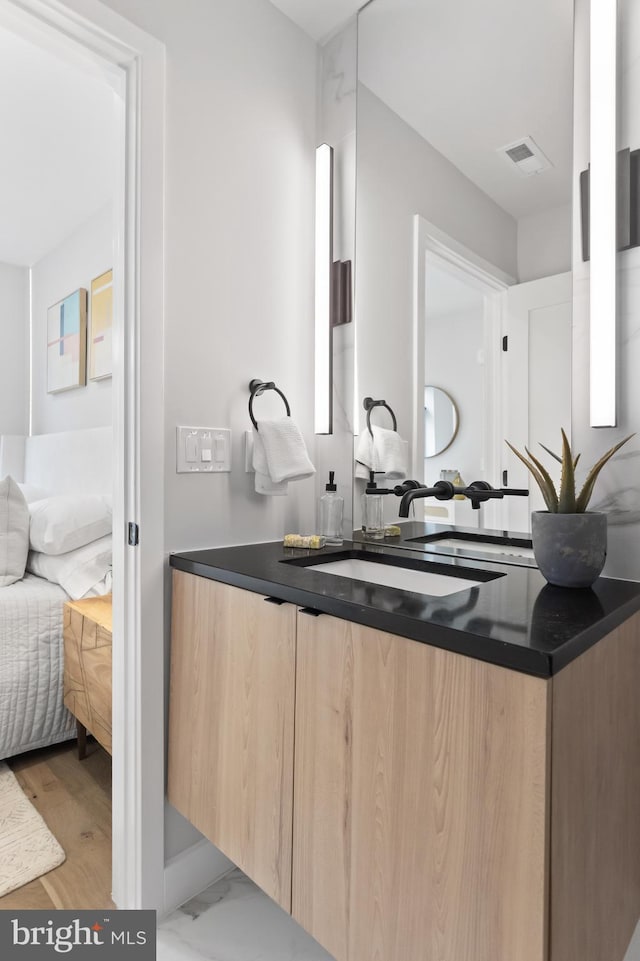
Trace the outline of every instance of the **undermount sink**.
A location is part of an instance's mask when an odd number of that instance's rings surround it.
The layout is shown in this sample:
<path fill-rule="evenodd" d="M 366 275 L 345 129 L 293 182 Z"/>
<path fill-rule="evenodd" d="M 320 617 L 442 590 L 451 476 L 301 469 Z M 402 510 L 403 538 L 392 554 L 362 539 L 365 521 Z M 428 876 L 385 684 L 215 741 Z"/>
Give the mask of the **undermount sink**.
<path fill-rule="evenodd" d="M 386 555 L 374 555 L 364 558 L 360 552 L 345 552 L 331 559 L 302 558 L 283 562 L 311 569 L 317 572 L 425 595 L 443 597 L 470 589 L 502 575 L 491 571 L 462 570 L 449 572 L 444 565 Z"/>
<path fill-rule="evenodd" d="M 512 537 L 448 531 L 412 538 L 407 538 L 407 542 L 419 543 L 425 546 L 425 550 L 429 546 L 439 549 L 454 549 L 458 551 L 471 552 L 475 551 L 484 554 L 491 554 L 530 559 L 534 558 L 531 540 L 520 537 Z"/>

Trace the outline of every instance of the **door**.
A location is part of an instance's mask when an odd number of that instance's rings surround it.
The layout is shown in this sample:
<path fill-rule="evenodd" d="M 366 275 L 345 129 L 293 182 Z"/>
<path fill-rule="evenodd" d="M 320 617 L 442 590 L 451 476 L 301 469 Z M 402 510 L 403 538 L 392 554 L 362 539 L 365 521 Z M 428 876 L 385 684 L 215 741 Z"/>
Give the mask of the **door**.
<path fill-rule="evenodd" d="M 507 351 L 503 356 L 506 385 L 504 396 L 509 398 L 508 408 L 505 412 L 505 437 L 521 452 L 527 447 L 542 460 L 557 483 L 560 465 L 547 455 L 540 444 L 559 454 L 561 444 L 560 427 L 570 436 L 571 424 L 572 276 L 569 272 L 509 287 L 505 294 L 507 307 L 506 315 Z M 530 498 L 510 497 L 504 499 L 504 527 L 512 531 L 531 531 L 530 511 L 546 509 L 542 496 L 530 473 L 505 445 L 503 466 L 508 472 L 508 487 L 530 489 Z"/>
<path fill-rule="evenodd" d="M 169 719 L 168 800 L 287 912 L 291 910 L 291 873 L 295 651 L 295 606 L 268 602 L 264 596 L 175 570 L 173 580 L 171 681 Z"/>
<path fill-rule="evenodd" d="M 339 961 L 463 961 L 545 961 L 547 954 L 547 766 L 548 682 L 325 615 L 307 617 L 302 611 L 298 616 L 292 916 Z"/>

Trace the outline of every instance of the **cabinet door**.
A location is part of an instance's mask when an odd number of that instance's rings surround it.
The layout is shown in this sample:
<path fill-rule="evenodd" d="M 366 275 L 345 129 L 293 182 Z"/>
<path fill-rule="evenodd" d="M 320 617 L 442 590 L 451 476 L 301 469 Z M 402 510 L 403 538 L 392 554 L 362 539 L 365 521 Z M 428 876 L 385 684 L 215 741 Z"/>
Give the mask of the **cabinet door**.
<path fill-rule="evenodd" d="M 295 658 L 295 607 L 265 602 L 263 596 L 178 571 L 173 573 L 172 645 L 169 726 L 168 795 L 170 802 L 284 909 L 290 912 Z"/>
<path fill-rule="evenodd" d="M 583 961 L 616 961 L 637 956 L 637 950 L 628 950 L 640 916 L 640 699 L 637 692 L 640 675 L 640 614 L 636 614 L 553 677 L 552 788 L 553 842 L 551 856 L 552 885 L 550 951 L 552 961 L 577 958 Z"/>
<path fill-rule="evenodd" d="M 298 624 L 292 916 L 340 961 L 543 961 L 547 956 L 547 906 L 548 682 L 323 615 L 317 618 L 299 615 Z"/>

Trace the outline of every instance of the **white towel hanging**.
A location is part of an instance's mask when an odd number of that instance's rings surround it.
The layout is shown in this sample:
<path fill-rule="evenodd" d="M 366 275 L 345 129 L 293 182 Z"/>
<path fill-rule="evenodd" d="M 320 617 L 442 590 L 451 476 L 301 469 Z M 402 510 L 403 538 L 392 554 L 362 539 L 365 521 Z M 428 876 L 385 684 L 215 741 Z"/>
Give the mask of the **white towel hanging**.
<path fill-rule="evenodd" d="M 299 480 L 315 475 L 315 468 L 309 458 L 304 440 L 299 429 L 290 416 L 276 420 L 264 420 L 258 422 L 258 433 L 264 452 L 269 476 L 274 483 Z"/>
<path fill-rule="evenodd" d="M 363 429 L 358 438 L 356 453 L 356 478 L 368 479 L 371 470 L 377 473 L 384 473 L 388 480 L 404 479 L 407 473 L 408 453 L 408 443 L 395 431 L 372 424 L 371 431 L 367 428 Z"/>

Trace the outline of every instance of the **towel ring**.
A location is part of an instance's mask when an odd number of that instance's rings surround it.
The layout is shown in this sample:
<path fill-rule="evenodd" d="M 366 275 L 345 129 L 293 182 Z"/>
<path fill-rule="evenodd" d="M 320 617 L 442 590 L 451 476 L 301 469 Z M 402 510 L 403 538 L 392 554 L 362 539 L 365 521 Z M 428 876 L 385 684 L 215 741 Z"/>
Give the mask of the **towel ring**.
<path fill-rule="evenodd" d="M 397 422 L 395 414 L 391 407 L 387 404 L 385 400 L 375 400 L 370 397 L 365 397 L 363 401 L 363 407 L 367 412 L 366 423 L 370 433 L 373 437 L 373 432 L 371 426 L 371 412 L 374 407 L 383 407 L 388 410 L 391 416 L 393 424 L 393 430 L 397 431 Z"/>
<path fill-rule="evenodd" d="M 286 397 L 282 391 L 276 387 L 275 382 L 263 382 L 259 379 L 252 379 L 249 385 L 250 396 L 248 404 L 249 415 L 252 423 L 256 430 L 258 430 L 258 426 L 253 413 L 253 401 L 256 396 L 260 396 L 265 390 L 274 390 L 282 399 L 285 405 L 287 416 L 290 416 L 290 407 Z"/>

